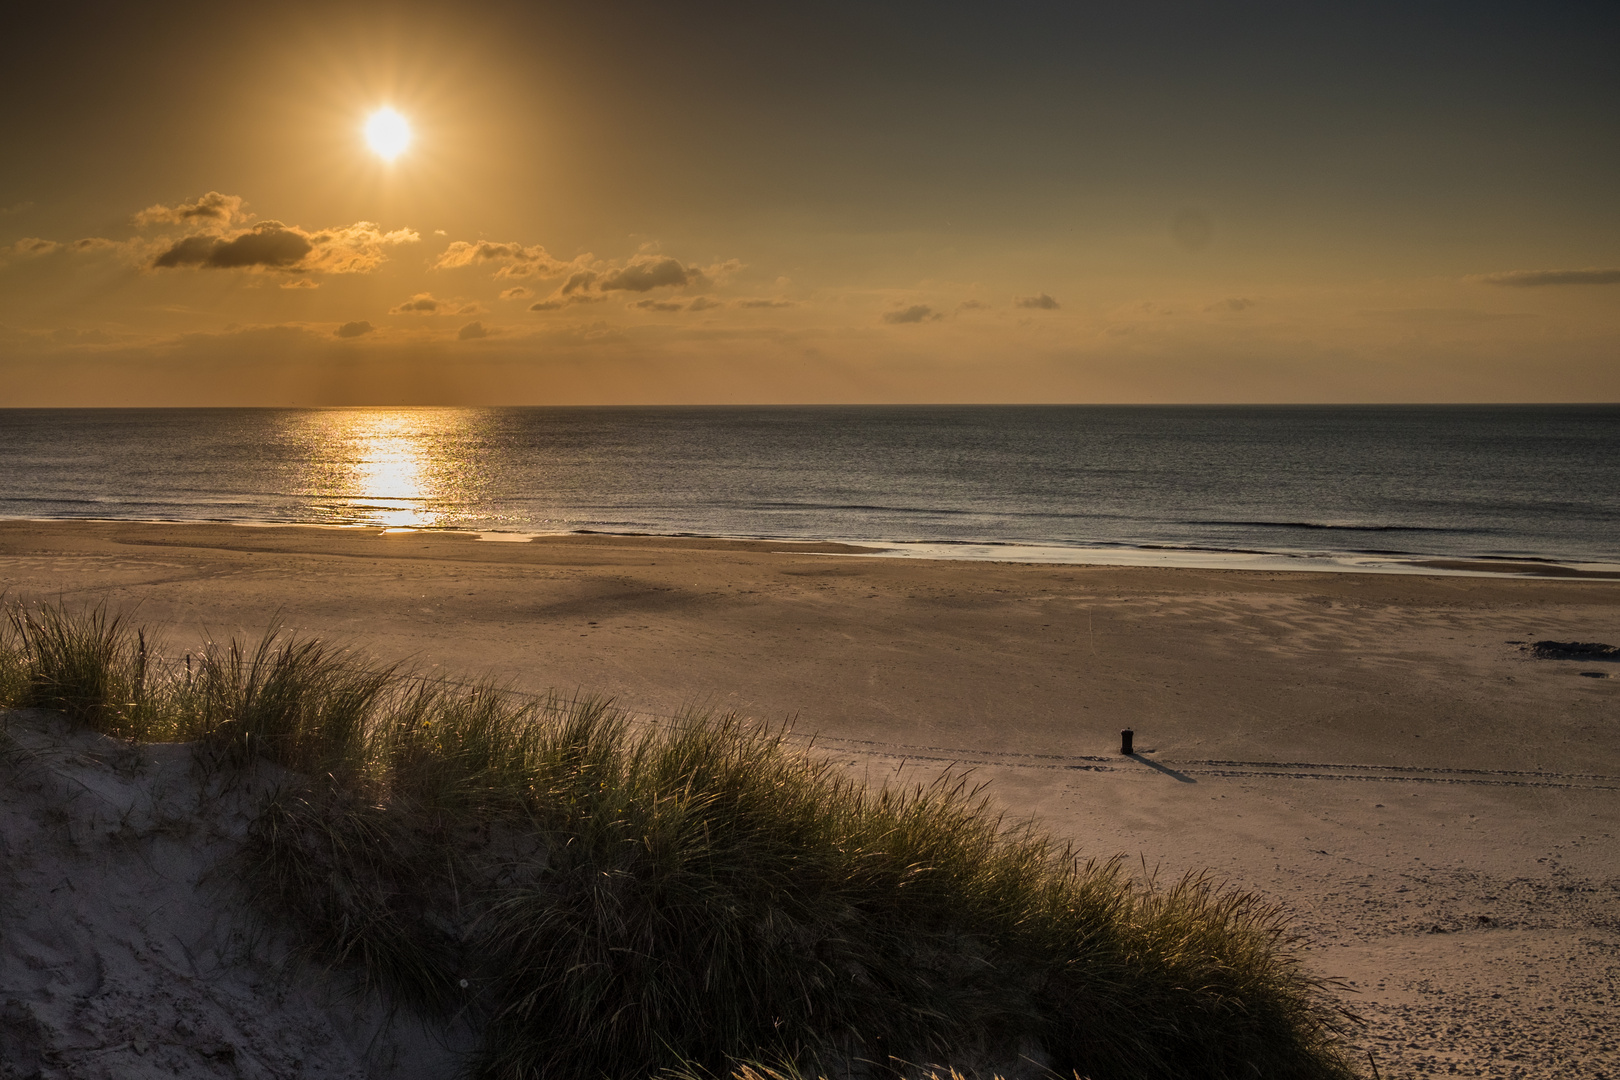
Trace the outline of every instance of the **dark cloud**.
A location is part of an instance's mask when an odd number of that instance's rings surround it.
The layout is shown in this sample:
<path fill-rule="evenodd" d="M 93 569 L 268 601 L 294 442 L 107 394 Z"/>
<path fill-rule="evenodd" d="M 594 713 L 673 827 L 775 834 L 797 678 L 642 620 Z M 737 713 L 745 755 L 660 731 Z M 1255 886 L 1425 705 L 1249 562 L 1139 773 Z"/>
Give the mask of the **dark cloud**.
<path fill-rule="evenodd" d="M 668 256 L 644 254 L 633 258 L 623 265 L 588 268 L 581 264 L 590 257 L 584 256 L 573 265 L 577 267 L 566 278 L 545 307 L 531 306 L 531 310 L 550 310 L 564 302 L 577 303 L 605 299 L 604 294 L 616 291 L 643 293 L 662 288 L 678 288 L 686 286 L 708 286 L 743 266 L 737 259 L 702 268 L 685 264 Z"/>
<path fill-rule="evenodd" d="M 220 269 L 256 268 L 285 269 L 299 266 L 314 249 L 310 239 L 299 231 L 289 229 L 278 222 L 267 222 L 230 239 L 206 235 L 196 235 L 183 238 L 157 257 L 152 265 L 156 268 L 172 268 L 192 266 Z"/>
<path fill-rule="evenodd" d="M 1054 298 L 1047 294 L 1042 293 L 1034 297 L 1016 297 L 1013 303 L 1015 307 L 1025 309 L 1054 310 L 1058 309 L 1060 305 Z"/>
<path fill-rule="evenodd" d="M 882 317 L 883 322 L 891 324 L 902 324 L 921 323 L 927 321 L 936 321 L 944 317 L 940 314 L 935 312 L 928 305 L 914 305 L 904 309 L 885 313 Z"/>
<path fill-rule="evenodd" d="M 1213 237 L 1213 224 L 1209 216 L 1203 212 L 1195 209 L 1185 209 L 1178 212 L 1172 219 L 1170 225 L 1171 236 L 1175 243 L 1184 250 L 1191 252 L 1201 251 L 1209 246 Z"/>
<path fill-rule="evenodd" d="M 713 300 L 707 297 L 700 296 L 693 299 L 687 306 L 687 311 L 696 312 L 722 307 L 724 305 L 718 301 Z"/>
<path fill-rule="evenodd" d="M 740 308 L 783 308 L 795 306 L 795 301 L 783 299 L 757 298 L 737 300 L 735 305 Z"/>
<path fill-rule="evenodd" d="M 156 224 L 213 224 L 223 227 L 246 217 L 242 211 L 242 199 L 237 196 L 231 196 L 211 191 L 191 203 L 182 203 L 172 208 L 161 205 L 154 205 L 136 214 L 133 220 L 138 227 Z"/>
<path fill-rule="evenodd" d="M 506 300 L 510 300 L 526 298 L 532 295 L 532 290 L 524 286 L 514 286 L 503 290 L 499 294 L 501 299 Z"/>
<path fill-rule="evenodd" d="M 687 305 L 680 302 L 661 301 L 649 299 L 636 302 L 630 306 L 637 309 L 665 312 L 681 311 L 686 310 Z"/>
<path fill-rule="evenodd" d="M 1511 271 L 1480 276 L 1472 280 L 1487 284 L 1516 287 L 1531 287 L 1573 285 L 1599 285 L 1620 284 L 1620 268 L 1589 268 L 1581 269 L 1531 271 Z"/>
<path fill-rule="evenodd" d="M 975 299 L 971 299 L 961 302 L 958 306 L 958 310 L 974 310 L 987 309 L 991 306 Z"/>
<path fill-rule="evenodd" d="M 546 300 L 544 301 L 539 301 L 529 306 L 528 311 L 545 311 L 558 310 L 565 306 L 565 302 L 556 300 Z"/>
<path fill-rule="evenodd" d="M 457 335 L 457 339 L 462 341 L 480 339 L 489 336 L 490 332 L 480 321 L 474 321 L 461 327 Z"/>
<path fill-rule="evenodd" d="M 596 272 L 587 270 L 577 272 L 569 276 L 560 290 L 561 295 L 566 296 L 578 291 L 590 288 L 599 276 Z"/>
<path fill-rule="evenodd" d="M 269 270 L 338 273 L 364 273 L 375 269 L 385 258 L 384 247 L 419 241 L 419 234 L 407 228 L 384 234 L 373 222 L 359 222 L 346 227 L 310 232 L 275 221 L 264 221 L 247 230 L 228 235 L 204 233 L 181 237 L 151 262 L 154 269 L 180 268 Z"/>
<path fill-rule="evenodd" d="M 622 291 L 645 292 L 658 288 L 680 286 L 705 281 L 701 271 L 684 265 L 672 257 L 638 257 L 619 269 L 606 272 L 596 284 L 600 291 Z"/>
<path fill-rule="evenodd" d="M 369 321 L 352 321 L 346 323 L 334 330 L 334 335 L 340 338 L 353 338 L 374 332 L 375 328 Z"/>
<path fill-rule="evenodd" d="M 1222 300 L 1208 306 L 1205 311 L 1223 311 L 1239 312 L 1255 306 L 1257 302 L 1247 298 L 1237 297 Z"/>

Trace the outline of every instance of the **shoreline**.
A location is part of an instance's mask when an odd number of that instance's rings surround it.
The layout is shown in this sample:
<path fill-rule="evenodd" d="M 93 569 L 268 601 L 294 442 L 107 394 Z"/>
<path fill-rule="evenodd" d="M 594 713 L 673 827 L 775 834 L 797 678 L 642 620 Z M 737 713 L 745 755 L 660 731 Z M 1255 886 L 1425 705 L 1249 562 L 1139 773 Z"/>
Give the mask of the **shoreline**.
<path fill-rule="evenodd" d="M 16 518 L 0 518 L 0 522 L 115 524 L 119 523 L 170 526 L 221 526 L 260 529 L 298 528 L 374 532 L 386 535 L 420 534 L 465 537 L 487 543 L 525 543 L 562 537 L 605 537 L 734 541 L 789 545 L 834 545 L 844 550 L 824 552 L 862 558 L 939 560 L 953 562 L 1000 562 L 1024 564 L 1265 571 L 1519 578 L 1549 578 L 1620 581 L 1620 562 L 1597 562 L 1537 556 L 1487 554 L 1463 556 L 1400 552 L 1225 549 L 1199 546 L 1041 543 L 1021 541 L 891 540 L 839 537 L 806 538 L 775 536 L 577 529 L 559 532 L 529 532 L 370 524 L 233 520 L 102 518 Z"/>
<path fill-rule="evenodd" d="M 849 557 L 844 545 L 568 533 L 524 543 L 475 543 L 470 535 L 369 529 L 0 520 L 0 586 L 9 598 L 107 604 L 149 626 L 166 625 L 170 651 L 281 627 L 427 672 L 494 679 L 531 693 L 607 694 L 634 713 L 663 717 L 696 708 L 787 724 L 858 779 L 922 781 L 955 764 L 1016 820 L 1031 817 L 1090 857 L 1121 857 L 1167 883 L 1198 871 L 1267 896 L 1311 942 L 1312 970 L 1351 983 L 1350 1006 L 1370 1023 L 1359 1039 L 1387 1076 L 1448 1069 L 1495 1077 L 1604 1077 L 1620 1040 L 1620 750 L 1620 661 L 1536 658 L 1536 640 L 1620 643 L 1620 593 L 1606 581 L 1549 577 L 1336 573 Z M 1119 731 L 1135 730 L 1136 754 L 1120 755 Z"/>

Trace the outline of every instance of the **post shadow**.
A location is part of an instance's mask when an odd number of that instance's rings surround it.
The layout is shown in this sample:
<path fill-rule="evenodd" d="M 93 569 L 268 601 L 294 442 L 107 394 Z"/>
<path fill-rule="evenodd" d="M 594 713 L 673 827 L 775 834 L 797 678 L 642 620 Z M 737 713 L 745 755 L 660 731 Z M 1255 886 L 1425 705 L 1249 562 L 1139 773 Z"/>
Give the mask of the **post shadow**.
<path fill-rule="evenodd" d="M 1170 777 L 1182 783 L 1193 784 L 1198 783 L 1195 779 L 1183 773 L 1160 764 L 1145 757 L 1139 753 L 1133 752 L 1123 756 L 1128 757 Z"/>

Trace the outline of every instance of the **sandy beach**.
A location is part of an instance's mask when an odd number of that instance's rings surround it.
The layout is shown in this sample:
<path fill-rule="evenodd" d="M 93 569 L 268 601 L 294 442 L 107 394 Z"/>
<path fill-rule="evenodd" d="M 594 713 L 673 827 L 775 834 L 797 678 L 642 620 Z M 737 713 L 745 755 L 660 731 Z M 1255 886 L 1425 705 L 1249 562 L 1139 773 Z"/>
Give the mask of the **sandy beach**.
<path fill-rule="evenodd" d="M 1119 854 L 1163 879 L 1200 869 L 1286 904 L 1320 974 L 1345 980 L 1347 1004 L 1367 1021 L 1358 1039 L 1385 1077 L 1431 1073 L 1512 1077 L 1620 1077 L 1620 662 L 1537 659 L 1527 646 L 1541 640 L 1620 643 L 1620 581 L 1530 578 L 1267 572 L 876 559 L 841 545 L 576 535 L 500 544 L 452 534 L 200 525 L 0 521 L 0 584 L 9 598 L 101 603 L 167 629 L 171 650 L 280 625 L 434 671 L 492 676 L 525 690 L 608 695 L 647 716 L 700 707 L 782 722 L 869 778 L 969 767 L 999 802 L 1099 857 Z M 1133 728 L 1138 755 L 1119 754 L 1120 729 Z"/>

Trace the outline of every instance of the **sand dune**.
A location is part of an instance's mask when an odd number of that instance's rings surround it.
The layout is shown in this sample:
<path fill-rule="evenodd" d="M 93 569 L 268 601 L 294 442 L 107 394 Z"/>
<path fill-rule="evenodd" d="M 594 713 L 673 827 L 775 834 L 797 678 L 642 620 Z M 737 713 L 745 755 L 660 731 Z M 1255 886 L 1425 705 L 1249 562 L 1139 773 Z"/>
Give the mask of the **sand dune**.
<path fill-rule="evenodd" d="M 259 634 L 272 621 L 448 671 L 492 672 L 530 690 L 609 692 L 634 709 L 661 715 L 694 705 L 783 720 L 864 776 L 968 766 L 1014 814 L 1032 813 L 1087 852 L 1125 856 L 1163 877 L 1201 868 L 1288 904 L 1321 972 L 1347 980 L 1382 1075 L 1616 1076 L 1620 1037 L 1620 684 L 1605 662 L 1537 658 L 1534 642 L 1620 643 L 1620 584 L 1588 580 L 1220 571 L 878 560 L 839 547 L 655 538 L 565 537 L 498 545 L 447 535 L 217 526 L 0 522 L 0 582 L 12 595 L 102 601 L 171 627 L 171 648 L 182 650 L 199 635 Z M 3 989 L 29 1010 L 87 995 L 75 966 L 32 979 Z M 1135 729 L 1137 756 L 1117 754 L 1120 728 Z"/>

